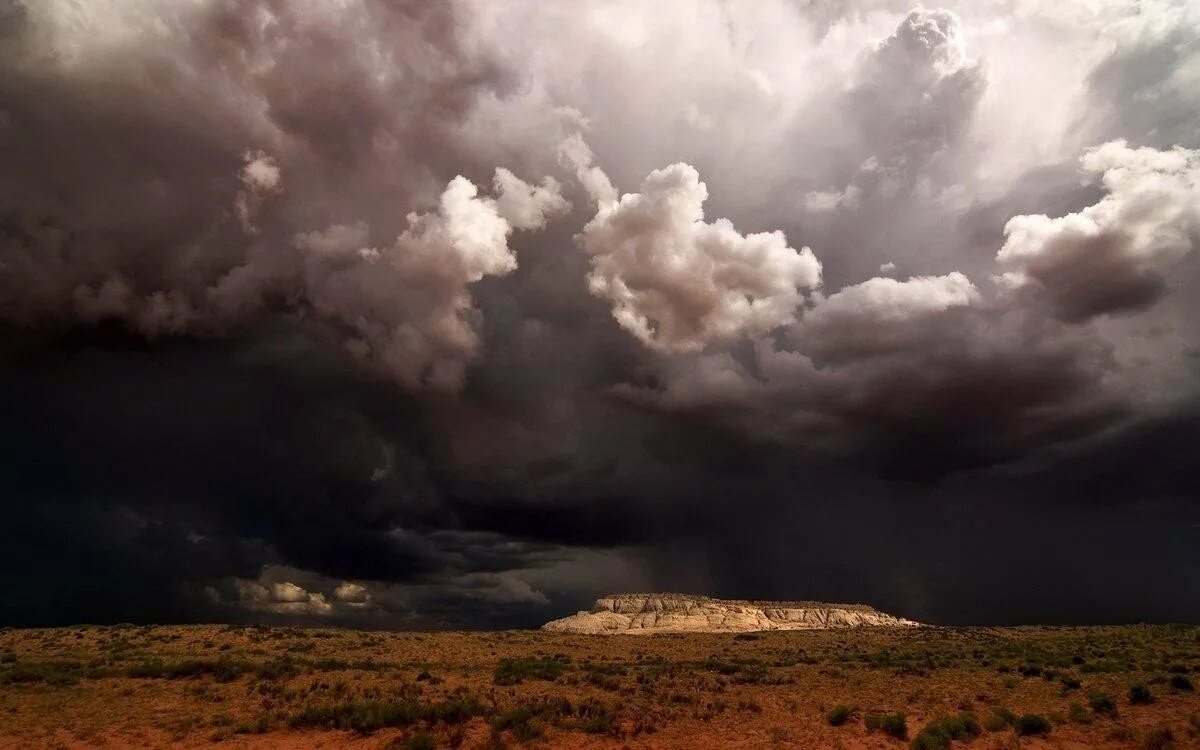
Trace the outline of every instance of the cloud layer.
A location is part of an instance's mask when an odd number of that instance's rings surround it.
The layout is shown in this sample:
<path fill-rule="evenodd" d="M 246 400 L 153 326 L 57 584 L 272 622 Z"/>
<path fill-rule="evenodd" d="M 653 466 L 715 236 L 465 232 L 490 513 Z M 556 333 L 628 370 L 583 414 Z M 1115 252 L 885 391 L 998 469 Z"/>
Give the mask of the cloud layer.
<path fill-rule="evenodd" d="M 741 235 L 726 218 L 704 223 L 703 205 L 708 191 L 694 167 L 680 163 L 652 171 L 642 182 L 639 193 L 627 193 L 616 199 L 600 197 L 597 215 L 582 230 L 579 243 L 591 258 L 592 269 L 587 278 L 589 291 L 612 302 L 615 321 L 649 347 L 666 351 L 699 350 L 711 341 L 732 339 L 743 333 L 763 333 L 794 321 L 794 313 L 803 298 L 799 289 L 810 289 L 820 284 L 820 265 L 808 248 L 792 249 L 781 231 Z"/>
<path fill-rule="evenodd" d="M 1006 241 L 996 258 L 1006 270 L 1001 281 L 1013 287 L 1033 286 L 1046 297 L 1057 315 L 1072 322 L 1097 315 L 1147 307 L 1166 293 L 1166 276 L 1194 247 L 1200 234 L 1200 151 L 1178 147 L 1165 151 L 1147 147 L 1131 149 L 1125 141 L 1113 141 L 1087 151 L 1080 160 L 1084 171 L 1100 175 L 1106 194 L 1102 200 L 1081 210 L 1054 219 L 1043 214 L 1014 216 L 1005 226 Z"/>
<path fill-rule="evenodd" d="M 1195 6 L 1169 2 L 953 2 L 921 8 L 886 0 L 834 2 L 499 2 L 298 4 L 265 0 L 91 3 L 0 0 L 0 384 L 6 415 L 0 459 L 0 567 L 10 572 L 0 623 L 254 618 L 390 626 L 525 625 L 563 614 L 605 590 L 679 589 L 747 597 L 862 599 L 912 618 L 948 622 L 996 620 L 974 593 L 990 580 L 1008 620 L 1196 619 L 1195 531 L 1200 518 L 1191 448 L 1199 431 L 1196 366 L 1200 342 L 1200 144 Z"/>

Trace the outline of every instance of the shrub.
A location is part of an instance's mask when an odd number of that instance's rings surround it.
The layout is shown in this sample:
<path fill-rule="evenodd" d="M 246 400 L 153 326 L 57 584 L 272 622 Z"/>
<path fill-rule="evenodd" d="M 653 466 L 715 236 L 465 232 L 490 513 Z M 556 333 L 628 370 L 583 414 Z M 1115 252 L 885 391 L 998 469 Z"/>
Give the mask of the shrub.
<path fill-rule="evenodd" d="M 1016 733 L 1023 736 L 1032 735 L 1040 735 L 1049 733 L 1051 729 L 1051 723 L 1046 717 L 1036 714 L 1025 714 L 1018 718 L 1014 726 Z"/>
<path fill-rule="evenodd" d="M 580 705 L 579 710 L 581 721 L 579 727 L 582 731 L 592 734 L 613 734 L 616 730 L 616 715 L 615 710 L 604 704 L 597 702 L 591 702 Z"/>
<path fill-rule="evenodd" d="M 984 728 L 991 732 L 997 732 L 1005 730 L 1014 724 L 1017 719 L 1016 715 L 1007 709 L 1002 707 L 997 707 L 984 721 Z"/>
<path fill-rule="evenodd" d="M 967 712 L 961 712 L 956 718 L 959 735 L 955 739 L 963 739 L 980 735 L 982 730 L 978 721 L 974 714 Z"/>
<path fill-rule="evenodd" d="M 724 662 L 718 659 L 714 656 L 711 656 L 701 664 L 706 670 L 718 672 L 720 674 L 730 676 L 738 673 L 742 669 L 739 665 L 729 662 Z"/>
<path fill-rule="evenodd" d="M 1170 679 L 1170 685 L 1172 689 L 1181 692 L 1194 692 L 1194 686 L 1188 677 L 1181 674 L 1175 674 Z"/>
<path fill-rule="evenodd" d="M 949 750 L 951 743 L 950 738 L 935 729 L 926 728 L 917 734 L 910 743 L 911 750 Z"/>
<path fill-rule="evenodd" d="M 485 714 L 484 707 L 475 698 L 467 697 L 448 700 L 437 704 L 421 704 L 413 700 L 354 702 L 323 706 L 309 706 L 291 717 L 290 724 L 294 727 L 316 727 L 355 731 L 367 733 L 383 728 L 408 726 L 419 721 L 442 721 L 449 724 L 463 723 L 471 717 Z"/>
<path fill-rule="evenodd" d="M 566 661 L 557 657 L 535 658 L 509 658 L 501 659 L 494 673 L 494 682 L 498 685 L 514 685 L 522 682 L 526 679 L 537 679 L 549 681 L 557 680 L 562 674 L 566 666 Z"/>
<path fill-rule="evenodd" d="M 762 706 L 753 700 L 739 700 L 737 704 L 739 710 L 752 712 L 755 713 L 762 713 Z"/>
<path fill-rule="evenodd" d="M 1169 750 L 1174 747 L 1174 737 L 1172 731 L 1168 728 L 1156 728 L 1149 732 L 1143 743 L 1144 750 Z"/>
<path fill-rule="evenodd" d="M 1093 712 L 1100 714 L 1116 717 L 1118 712 L 1116 701 L 1106 693 L 1096 692 L 1089 695 L 1089 704 Z"/>
<path fill-rule="evenodd" d="M 868 715 L 865 720 L 865 725 L 868 731 L 880 730 L 892 737 L 904 740 L 907 736 L 907 727 L 906 718 L 903 713 L 895 712 L 881 714 L 877 713 Z"/>
<path fill-rule="evenodd" d="M 254 665 L 244 661 L 221 658 L 217 660 L 201 660 L 193 659 L 170 663 L 158 661 L 145 661 L 132 665 L 126 669 L 126 676 L 136 678 L 180 679 L 211 675 L 217 682 L 230 682 L 249 672 L 256 671 Z M 268 679 L 281 676 L 284 672 L 277 667 L 269 667 L 265 664 L 256 669 Z"/>
<path fill-rule="evenodd" d="M 955 716 L 949 716 L 936 719 L 924 727 L 914 738 L 910 746 L 914 750 L 948 750 L 953 740 L 968 740 L 979 735 L 981 731 L 979 723 L 973 714 L 965 712 Z"/>
<path fill-rule="evenodd" d="M 409 737 L 402 747 L 406 750 L 436 750 L 436 744 L 432 736 L 426 732 L 419 732 Z"/>
<path fill-rule="evenodd" d="M 1146 705 L 1154 703 L 1155 699 L 1148 687 L 1139 683 L 1131 686 L 1129 692 L 1129 702 L 1134 705 Z"/>
<path fill-rule="evenodd" d="M 85 668 L 82 663 L 71 661 L 49 661 L 45 662 L 19 662 L 6 671 L 0 672 L 0 684 L 15 683 L 45 683 L 53 685 L 72 685 L 78 682 L 80 678 L 87 676 L 99 676 Z"/>
<path fill-rule="evenodd" d="M 519 705 L 493 717 L 492 726 L 497 731 L 509 730 L 519 742 L 528 742 L 541 736 L 541 731 L 534 719 L 538 712 L 535 707 L 524 705 Z"/>
<path fill-rule="evenodd" d="M 1092 716 L 1083 705 L 1078 702 L 1073 702 L 1069 705 L 1068 712 L 1068 717 L 1071 722 L 1085 724 L 1092 722 Z"/>
<path fill-rule="evenodd" d="M 880 725 L 881 730 L 888 735 L 900 739 L 905 739 L 908 733 L 906 720 L 906 716 L 902 713 L 890 713 L 884 715 Z"/>
<path fill-rule="evenodd" d="M 832 726 L 841 726 L 850 718 L 853 713 L 853 708 L 843 704 L 838 704 L 831 709 L 826 716 L 828 723 Z"/>

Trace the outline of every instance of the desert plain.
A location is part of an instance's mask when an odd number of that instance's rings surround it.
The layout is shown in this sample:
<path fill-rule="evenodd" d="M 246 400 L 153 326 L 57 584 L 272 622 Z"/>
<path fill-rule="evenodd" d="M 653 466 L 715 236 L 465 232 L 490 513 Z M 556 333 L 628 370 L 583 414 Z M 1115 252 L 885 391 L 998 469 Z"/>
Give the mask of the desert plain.
<path fill-rule="evenodd" d="M 483 748 L 514 747 L 640 748 L 1177 748 L 1200 747 L 1200 703 L 1193 685 L 1200 680 L 1200 627 L 1163 625 L 990 628 L 865 628 L 729 634 L 677 633 L 596 636 L 537 631 L 463 632 L 395 632 L 231 625 L 119 626 L 0 630 L 0 748 L 194 747 L 265 748 Z"/>

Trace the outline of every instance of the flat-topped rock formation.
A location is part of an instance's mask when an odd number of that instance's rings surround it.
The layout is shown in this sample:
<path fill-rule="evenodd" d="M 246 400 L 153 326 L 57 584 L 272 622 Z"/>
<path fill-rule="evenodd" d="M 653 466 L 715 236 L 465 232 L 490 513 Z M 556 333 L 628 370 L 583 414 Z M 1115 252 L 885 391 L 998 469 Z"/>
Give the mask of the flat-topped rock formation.
<path fill-rule="evenodd" d="M 544 624 L 542 630 L 580 634 L 718 632 L 741 632 L 869 627 L 916 627 L 919 623 L 880 612 L 866 605 L 807 602 L 724 600 L 707 597 L 677 594 L 617 594 L 598 599 L 592 609 Z"/>

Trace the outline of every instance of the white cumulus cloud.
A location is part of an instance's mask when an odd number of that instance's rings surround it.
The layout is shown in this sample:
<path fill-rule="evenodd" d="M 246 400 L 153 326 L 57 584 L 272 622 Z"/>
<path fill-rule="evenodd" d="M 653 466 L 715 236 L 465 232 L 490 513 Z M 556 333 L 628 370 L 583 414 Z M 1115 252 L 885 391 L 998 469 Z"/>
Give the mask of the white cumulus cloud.
<path fill-rule="evenodd" d="M 803 300 L 802 290 L 819 286 L 822 267 L 808 248 L 793 249 L 781 231 L 742 234 L 726 219 L 705 222 L 703 205 L 709 193 L 694 166 L 678 163 L 649 173 L 636 193 L 628 193 L 615 200 L 601 200 L 607 191 L 591 191 L 600 204 L 596 216 L 585 226 L 579 238 L 592 263 L 587 285 L 592 293 L 611 302 L 615 320 L 647 346 L 664 352 L 698 350 L 715 341 L 727 340 L 745 333 L 760 333 L 793 322 L 796 308 Z"/>
<path fill-rule="evenodd" d="M 1006 241 L 996 257 L 1004 272 L 999 278 L 1008 287 L 1031 288 L 1043 294 L 1059 317 L 1076 322 L 1100 314 L 1143 308 L 1163 295 L 1169 268 L 1194 249 L 1200 229 L 1200 151 L 1178 147 L 1168 150 L 1131 147 L 1120 139 L 1089 150 L 1080 160 L 1084 171 L 1101 175 L 1106 196 L 1080 211 L 1055 218 L 1042 214 L 1013 216 L 1005 226 Z"/>

